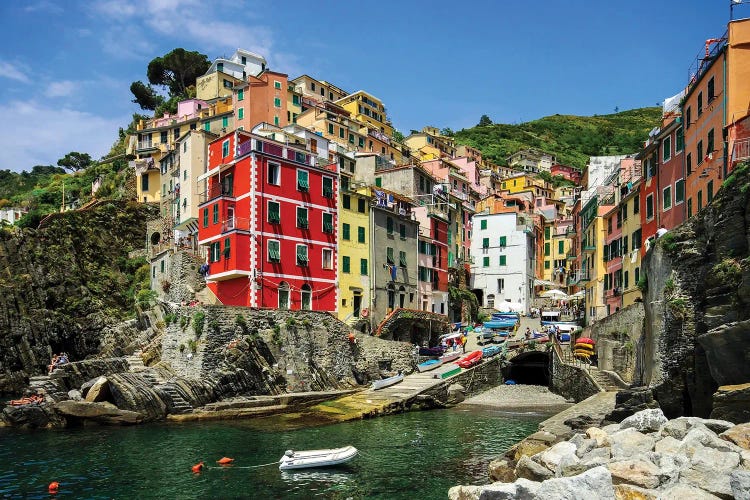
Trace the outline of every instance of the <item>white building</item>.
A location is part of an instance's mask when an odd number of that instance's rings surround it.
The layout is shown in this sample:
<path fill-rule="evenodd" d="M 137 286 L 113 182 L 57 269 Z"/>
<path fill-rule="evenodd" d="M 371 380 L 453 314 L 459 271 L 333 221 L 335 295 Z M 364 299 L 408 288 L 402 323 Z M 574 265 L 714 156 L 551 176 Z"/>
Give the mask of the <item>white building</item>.
<path fill-rule="evenodd" d="M 473 230 L 471 244 L 472 263 L 471 268 L 471 288 L 478 297 L 481 306 L 493 308 L 503 301 L 513 302 L 522 304 L 524 311 L 528 313 L 533 299 L 535 252 L 533 224 L 529 216 L 512 212 L 495 214 L 478 213 L 473 216 L 472 223 Z"/>
<path fill-rule="evenodd" d="M 205 74 L 207 75 L 218 71 L 232 76 L 238 79 L 245 80 L 248 75 L 256 76 L 266 69 L 266 61 L 264 57 L 243 49 L 237 49 L 235 53 L 229 58 L 217 58 Z"/>
<path fill-rule="evenodd" d="M 0 209 L 0 224 L 6 223 L 11 225 L 18 221 L 26 212 L 18 208 L 7 208 L 3 209 Z"/>

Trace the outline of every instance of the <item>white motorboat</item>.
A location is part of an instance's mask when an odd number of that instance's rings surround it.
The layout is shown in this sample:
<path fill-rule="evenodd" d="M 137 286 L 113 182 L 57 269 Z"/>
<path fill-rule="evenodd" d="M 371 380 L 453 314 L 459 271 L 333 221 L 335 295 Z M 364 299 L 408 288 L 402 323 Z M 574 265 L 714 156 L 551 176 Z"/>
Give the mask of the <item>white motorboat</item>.
<path fill-rule="evenodd" d="M 371 386 L 371 390 L 378 390 L 398 383 L 402 381 L 404 377 L 403 373 L 398 373 L 400 374 L 394 376 L 379 380 L 374 381 Z"/>
<path fill-rule="evenodd" d="M 341 447 L 343 448 L 300 451 L 287 450 L 281 458 L 279 468 L 281 470 L 302 469 L 320 467 L 325 467 L 337 465 L 350 461 L 358 454 L 358 450 L 352 446 Z"/>

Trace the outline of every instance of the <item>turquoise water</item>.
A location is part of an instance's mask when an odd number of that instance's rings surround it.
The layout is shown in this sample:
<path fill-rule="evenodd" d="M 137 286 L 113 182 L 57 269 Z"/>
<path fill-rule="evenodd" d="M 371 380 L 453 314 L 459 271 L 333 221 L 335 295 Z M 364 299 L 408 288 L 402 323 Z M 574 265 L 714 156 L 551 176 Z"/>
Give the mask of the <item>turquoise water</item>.
<path fill-rule="evenodd" d="M 487 464 L 516 442 L 535 431 L 543 415 L 511 415 L 492 411 L 454 408 L 447 410 L 435 410 L 298 430 L 279 429 L 273 419 L 185 424 L 163 424 L 124 428 L 101 427 L 59 431 L 24 431 L 0 429 L 0 498 L 49 498 L 46 485 L 57 480 L 62 486 L 55 498 L 137 499 L 150 498 L 188 499 L 193 498 L 316 498 L 445 499 L 450 487 L 459 484 L 481 484 L 487 482 Z M 346 446 L 353 445 L 360 450 L 360 455 L 344 467 L 281 473 L 275 465 L 252 469 L 241 467 L 278 461 L 285 449 L 311 449 Z M 223 456 L 235 458 L 235 467 L 211 468 L 198 475 L 191 474 L 190 467 L 202 459 L 210 466 Z"/>

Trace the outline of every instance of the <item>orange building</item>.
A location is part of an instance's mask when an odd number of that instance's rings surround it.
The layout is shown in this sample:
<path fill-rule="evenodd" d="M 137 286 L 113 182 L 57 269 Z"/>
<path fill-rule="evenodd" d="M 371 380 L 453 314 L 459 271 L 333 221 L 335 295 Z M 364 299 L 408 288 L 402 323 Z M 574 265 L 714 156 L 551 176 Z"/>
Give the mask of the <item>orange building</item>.
<path fill-rule="evenodd" d="M 250 131 L 257 124 L 265 122 L 281 127 L 288 125 L 287 104 L 288 75 L 281 73 L 265 70 L 257 76 L 248 76 L 247 81 L 234 87 L 233 94 L 234 113 L 234 121 L 235 127 L 240 130 Z"/>

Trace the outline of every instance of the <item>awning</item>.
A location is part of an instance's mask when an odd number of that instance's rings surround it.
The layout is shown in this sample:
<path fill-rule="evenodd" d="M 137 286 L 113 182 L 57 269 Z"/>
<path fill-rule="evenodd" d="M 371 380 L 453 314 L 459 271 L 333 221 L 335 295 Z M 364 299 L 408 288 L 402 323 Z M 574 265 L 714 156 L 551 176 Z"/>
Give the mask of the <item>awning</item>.
<path fill-rule="evenodd" d="M 535 279 L 534 282 L 534 286 L 558 286 L 558 284 L 550 281 L 539 279 Z"/>

